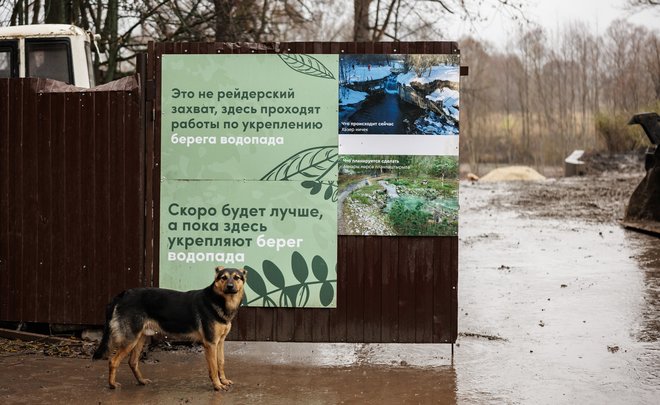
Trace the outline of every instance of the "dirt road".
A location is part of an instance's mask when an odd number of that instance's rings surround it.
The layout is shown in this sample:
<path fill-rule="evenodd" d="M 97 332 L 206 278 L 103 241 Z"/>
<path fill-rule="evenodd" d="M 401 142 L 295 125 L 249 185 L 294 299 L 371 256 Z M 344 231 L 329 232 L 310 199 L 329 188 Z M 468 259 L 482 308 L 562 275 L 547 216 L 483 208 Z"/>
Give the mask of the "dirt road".
<path fill-rule="evenodd" d="M 0 353 L 0 403 L 211 404 L 400 404 L 455 403 L 478 404 L 504 403 L 523 404 L 655 404 L 660 396 L 660 239 L 627 231 L 618 226 L 614 219 L 620 216 L 627 197 L 642 173 L 614 172 L 602 175 L 529 184 L 461 184 L 459 304 L 459 339 L 452 362 L 449 346 L 428 345 L 229 343 L 227 349 L 227 373 L 237 383 L 229 393 L 212 393 L 201 351 L 151 352 L 141 370 L 155 382 L 147 387 L 136 386 L 127 365 L 121 367 L 118 379 L 124 386 L 115 392 L 106 388 L 107 369 L 105 362 L 20 353 Z"/>

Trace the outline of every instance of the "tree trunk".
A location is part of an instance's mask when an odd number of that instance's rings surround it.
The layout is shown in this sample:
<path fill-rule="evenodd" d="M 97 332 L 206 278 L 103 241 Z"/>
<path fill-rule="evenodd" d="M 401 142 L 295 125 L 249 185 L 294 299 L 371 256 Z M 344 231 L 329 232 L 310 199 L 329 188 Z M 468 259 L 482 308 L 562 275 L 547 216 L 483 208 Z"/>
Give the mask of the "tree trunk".
<path fill-rule="evenodd" d="M 67 23 L 66 18 L 66 0 L 45 0 L 45 23 Z"/>
<path fill-rule="evenodd" d="M 354 30 L 353 41 L 370 41 L 369 12 L 369 7 L 372 0 L 354 0 Z"/>
<path fill-rule="evenodd" d="M 108 43 L 108 58 L 106 76 L 104 81 L 107 82 L 113 81 L 117 66 L 117 60 L 119 48 L 118 37 L 118 0 L 109 0 L 108 3 L 104 30 L 105 35 L 104 36 Z"/>
<path fill-rule="evenodd" d="M 233 25 L 231 19 L 232 11 L 234 7 L 234 1 L 230 0 L 214 0 L 216 15 L 216 26 L 215 39 L 219 42 L 235 42 L 236 40 L 232 27 Z"/>

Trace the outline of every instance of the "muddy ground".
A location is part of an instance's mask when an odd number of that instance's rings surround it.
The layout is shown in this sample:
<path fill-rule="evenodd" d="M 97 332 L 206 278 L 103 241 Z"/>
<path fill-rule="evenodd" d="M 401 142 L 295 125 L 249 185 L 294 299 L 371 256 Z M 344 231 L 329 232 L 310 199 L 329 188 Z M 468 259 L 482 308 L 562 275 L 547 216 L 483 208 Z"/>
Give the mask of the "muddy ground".
<path fill-rule="evenodd" d="M 128 366 L 122 366 L 118 376 L 123 388 L 115 391 L 106 388 L 106 362 L 92 362 L 84 353 L 92 348 L 91 344 L 77 347 L 23 346 L 0 341 L 0 403 L 211 404 L 337 404 L 516 403 L 525 404 L 656 404 L 660 395 L 660 239 L 622 229 L 615 220 L 622 216 L 626 199 L 644 174 L 637 170 L 612 170 L 587 176 L 534 183 L 461 183 L 459 306 L 459 337 L 452 360 L 449 345 L 227 343 L 227 374 L 237 383 L 228 393 L 214 393 L 206 376 L 203 354 L 197 349 L 151 351 L 141 367 L 146 376 L 155 382 L 145 387 L 136 386 Z"/>

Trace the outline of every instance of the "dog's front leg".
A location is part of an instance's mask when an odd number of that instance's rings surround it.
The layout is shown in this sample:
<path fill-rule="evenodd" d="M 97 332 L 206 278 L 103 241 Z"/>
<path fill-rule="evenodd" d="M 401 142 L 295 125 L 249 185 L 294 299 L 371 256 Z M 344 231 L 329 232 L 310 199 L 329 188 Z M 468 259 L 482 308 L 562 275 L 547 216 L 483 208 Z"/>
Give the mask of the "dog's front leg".
<path fill-rule="evenodd" d="M 211 379 L 213 386 L 215 390 L 227 390 L 228 386 L 223 385 L 219 379 L 218 366 L 218 352 L 217 343 L 213 342 L 209 342 L 204 344 L 205 351 L 205 355 L 207 363 L 209 374 L 209 378 Z"/>
<path fill-rule="evenodd" d="M 217 363 L 218 365 L 220 382 L 224 385 L 229 386 L 234 383 L 226 377 L 224 369 L 225 360 L 224 353 L 224 336 L 218 343 L 218 352 Z"/>

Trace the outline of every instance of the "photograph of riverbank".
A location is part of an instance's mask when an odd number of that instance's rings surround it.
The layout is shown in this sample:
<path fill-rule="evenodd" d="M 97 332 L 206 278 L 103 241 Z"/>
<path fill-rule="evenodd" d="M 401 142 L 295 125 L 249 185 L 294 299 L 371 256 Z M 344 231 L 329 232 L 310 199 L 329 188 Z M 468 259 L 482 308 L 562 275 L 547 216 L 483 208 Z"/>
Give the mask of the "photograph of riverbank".
<path fill-rule="evenodd" d="M 344 235 L 434 236 L 456 236 L 458 228 L 458 160 L 456 156 L 416 156 L 400 155 L 394 156 L 372 155 L 342 155 L 340 159 L 338 211 L 339 234 Z"/>
<path fill-rule="evenodd" d="M 459 130 L 459 64 L 458 55 L 345 55 L 339 58 L 339 134 L 367 135 L 390 134 L 406 135 L 410 134 L 425 135 L 457 135 Z"/>

